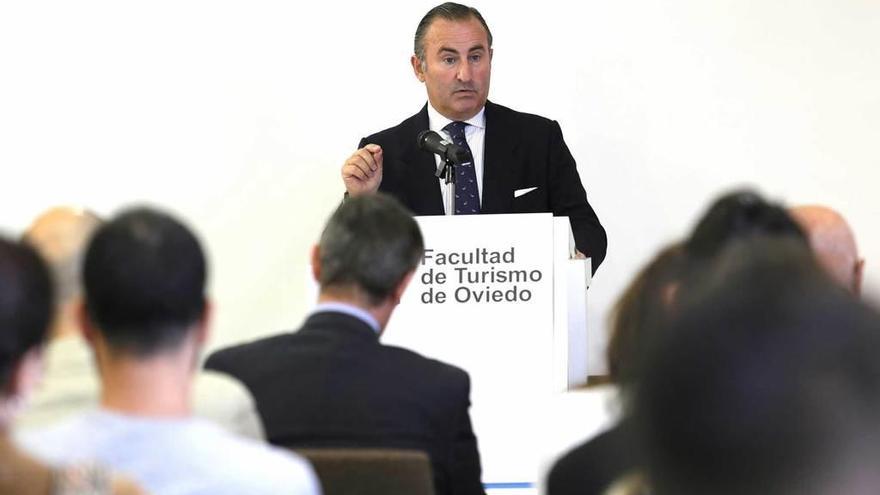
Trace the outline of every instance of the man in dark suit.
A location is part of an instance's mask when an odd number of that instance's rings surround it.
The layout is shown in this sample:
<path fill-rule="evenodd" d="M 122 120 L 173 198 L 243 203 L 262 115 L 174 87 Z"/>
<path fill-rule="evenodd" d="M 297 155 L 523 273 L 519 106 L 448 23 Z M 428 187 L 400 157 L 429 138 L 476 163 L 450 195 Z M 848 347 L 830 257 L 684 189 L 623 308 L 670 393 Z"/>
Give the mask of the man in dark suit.
<path fill-rule="evenodd" d="M 443 215 L 446 208 L 444 201 L 450 193 L 435 176 L 441 158 L 417 148 L 417 135 L 427 129 L 440 133 L 442 137 L 467 149 L 470 159 L 456 168 L 455 214 L 551 212 L 556 216 L 569 216 L 578 251 L 591 258 L 594 272 L 605 257 L 607 242 L 606 234 L 587 198 L 573 158 L 564 141 L 558 123 L 539 116 L 521 113 L 487 101 L 491 72 L 492 36 L 484 19 L 476 9 L 455 3 L 444 3 L 428 12 L 417 27 L 411 62 L 415 75 L 426 87 L 429 101 L 420 112 L 397 125 L 361 140 L 358 150 L 345 161 L 341 173 L 348 195 L 355 196 L 380 190 L 393 194 L 418 215 Z"/>
<path fill-rule="evenodd" d="M 437 495 L 483 494 L 479 456 L 469 416 L 469 377 L 463 370 L 404 349 L 380 344 L 379 339 L 423 255 L 424 245 L 417 223 L 395 199 L 382 193 L 355 197 L 341 205 L 330 219 L 312 256 L 313 273 L 320 286 L 319 305 L 296 333 L 287 333 L 218 351 L 208 358 L 206 367 L 231 374 L 243 382 L 255 398 L 270 443 L 293 447 L 386 447 L 425 450 L 431 459 Z"/>

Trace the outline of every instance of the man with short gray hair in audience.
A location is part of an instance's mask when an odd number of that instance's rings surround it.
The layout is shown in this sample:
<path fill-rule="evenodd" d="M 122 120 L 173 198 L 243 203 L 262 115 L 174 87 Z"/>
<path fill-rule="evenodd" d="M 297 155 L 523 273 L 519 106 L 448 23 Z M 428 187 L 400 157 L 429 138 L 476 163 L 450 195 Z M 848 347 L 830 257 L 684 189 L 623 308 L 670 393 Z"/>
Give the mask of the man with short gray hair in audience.
<path fill-rule="evenodd" d="M 790 212 L 807 234 L 812 249 L 820 264 L 835 281 L 857 296 L 860 296 L 864 264 L 864 259 L 860 258 L 858 252 L 854 234 L 848 223 L 840 213 L 826 206 L 818 205 L 805 205 L 791 208 Z"/>
<path fill-rule="evenodd" d="M 56 206 L 46 210 L 34 220 L 25 233 L 25 240 L 39 251 L 51 270 L 57 296 L 55 313 L 50 330 L 51 334 L 45 350 L 45 371 L 42 382 L 31 400 L 31 404 L 19 418 L 16 427 L 25 429 L 45 427 L 74 413 L 79 413 L 98 407 L 99 385 L 92 353 L 84 339 L 76 313 L 82 301 L 82 260 L 92 233 L 104 222 L 95 212 L 78 206 Z M 193 407 L 195 415 L 214 421 L 234 433 L 263 440 L 262 426 L 249 392 L 237 381 L 217 372 L 201 372 L 196 375 L 193 386 Z"/>
<path fill-rule="evenodd" d="M 51 463 L 98 462 L 132 478 L 152 493 L 183 495 L 273 495 L 277 494 L 318 495 L 321 489 L 311 467 L 300 457 L 253 440 L 238 437 L 205 420 L 191 417 L 192 386 L 200 355 L 208 339 L 211 307 L 206 294 L 207 264 L 199 241 L 189 229 L 167 214 L 148 208 L 135 208 L 123 212 L 96 230 L 86 252 L 83 269 L 85 299 L 77 312 L 79 322 L 93 350 L 100 374 L 100 407 L 42 431 L 22 435 L 24 442 L 36 455 Z"/>
<path fill-rule="evenodd" d="M 218 351 L 209 357 L 206 367 L 229 373 L 243 381 L 255 398 L 271 444 L 304 448 L 337 447 L 374 447 L 423 450 L 431 457 L 436 495 L 483 494 L 478 450 L 469 415 L 469 377 L 463 370 L 401 348 L 383 345 L 378 341 L 422 258 L 424 249 L 421 231 L 412 216 L 394 198 L 380 193 L 350 198 L 331 216 L 312 255 L 312 273 L 320 285 L 318 304 L 299 330 Z"/>

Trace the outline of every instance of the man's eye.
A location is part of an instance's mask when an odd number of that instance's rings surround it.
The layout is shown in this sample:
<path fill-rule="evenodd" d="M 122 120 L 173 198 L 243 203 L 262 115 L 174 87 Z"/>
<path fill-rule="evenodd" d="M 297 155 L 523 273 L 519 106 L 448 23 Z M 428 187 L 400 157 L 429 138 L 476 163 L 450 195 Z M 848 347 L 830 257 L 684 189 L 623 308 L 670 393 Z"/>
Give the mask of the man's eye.
<path fill-rule="evenodd" d="M 442 60 L 444 63 L 450 65 L 454 63 L 455 62 L 455 58 L 453 57 L 444 57 Z"/>
<path fill-rule="evenodd" d="M 470 60 L 473 62 L 479 62 L 482 58 L 483 57 L 479 54 L 475 54 L 470 56 Z"/>

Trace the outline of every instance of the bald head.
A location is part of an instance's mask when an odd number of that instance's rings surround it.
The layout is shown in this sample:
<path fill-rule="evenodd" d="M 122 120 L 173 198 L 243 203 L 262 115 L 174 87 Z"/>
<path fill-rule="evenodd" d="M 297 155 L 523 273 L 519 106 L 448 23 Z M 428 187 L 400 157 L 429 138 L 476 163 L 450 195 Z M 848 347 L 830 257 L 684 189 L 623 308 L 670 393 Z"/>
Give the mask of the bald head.
<path fill-rule="evenodd" d="M 59 305 L 67 303 L 80 293 L 80 277 L 83 254 L 91 235 L 101 223 L 101 219 L 94 213 L 82 208 L 63 206 L 49 209 L 37 217 L 24 234 L 24 239 L 38 250 L 49 266 L 56 286 L 57 301 Z"/>
<path fill-rule="evenodd" d="M 820 263 L 832 278 L 846 288 L 856 294 L 860 293 L 863 261 L 859 257 L 854 235 L 846 220 L 837 212 L 827 207 L 818 205 L 796 206 L 789 211 L 807 233 L 811 247 Z"/>

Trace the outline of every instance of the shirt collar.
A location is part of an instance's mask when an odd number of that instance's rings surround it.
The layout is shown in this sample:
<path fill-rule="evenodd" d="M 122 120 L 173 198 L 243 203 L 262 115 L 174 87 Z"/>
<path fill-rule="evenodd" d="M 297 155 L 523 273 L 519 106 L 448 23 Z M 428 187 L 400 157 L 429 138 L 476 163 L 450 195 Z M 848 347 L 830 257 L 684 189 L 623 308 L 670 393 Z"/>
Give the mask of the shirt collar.
<path fill-rule="evenodd" d="M 429 129 L 438 132 L 443 131 L 444 127 L 453 121 L 444 116 L 433 107 L 429 102 L 427 106 L 428 110 L 429 125 Z M 464 121 L 467 124 L 481 129 L 485 129 L 485 104 L 476 115 L 469 119 Z"/>
<path fill-rule="evenodd" d="M 379 334 L 381 329 L 379 323 L 370 313 L 363 309 L 350 304 L 339 302 L 326 302 L 318 304 L 312 311 L 311 314 L 326 312 L 335 312 L 347 314 L 362 321 L 372 328 L 375 333 Z"/>

